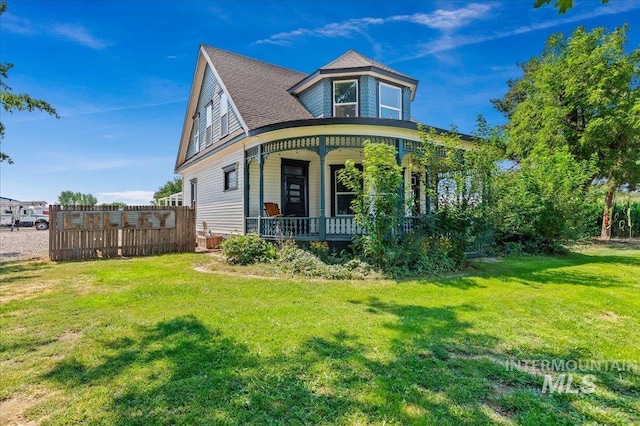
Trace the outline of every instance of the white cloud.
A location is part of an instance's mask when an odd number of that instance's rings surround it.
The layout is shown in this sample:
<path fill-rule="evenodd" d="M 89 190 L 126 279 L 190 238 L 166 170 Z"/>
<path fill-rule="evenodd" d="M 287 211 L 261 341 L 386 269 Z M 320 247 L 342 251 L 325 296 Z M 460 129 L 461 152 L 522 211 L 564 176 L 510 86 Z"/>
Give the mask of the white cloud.
<path fill-rule="evenodd" d="M 130 191 L 110 192 L 105 192 L 95 193 L 99 204 L 105 203 L 122 202 L 128 205 L 149 205 L 153 198 L 154 191 L 134 190 L 128 190 Z"/>
<path fill-rule="evenodd" d="M 51 167 L 43 167 L 39 172 L 48 173 L 93 172 L 107 170 L 134 169 L 139 170 L 148 166 L 153 166 L 162 163 L 171 162 L 172 158 L 160 157 L 161 156 L 140 158 L 141 157 L 129 158 L 130 157 L 120 158 L 116 157 L 112 158 L 96 158 L 98 154 L 82 156 L 78 155 L 71 155 L 63 153 L 49 153 Z"/>
<path fill-rule="evenodd" d="M 84 106 L 79 109 L 67 109 L 61 108 L 60 117 L 64 118 L 67 117 L 72 117 L 84 115 L 108 113 L 126 110 L 139 109 L 156 108 L 162 106 L 170 105 L 178 103 L 186 103 L 186 98 L 182 99 L 178 99 L 161 102 L 156 102 L 140 104 L 126 105 L 114 107 L 101 108 L 94 106 Z"/>
<path fill-rule="evenodd" d="M 493 7 L 493 3 L 487 3 L 481 4 L 473 3 L 461 8 L 450 10 L 439 9 L 429 14 L 421 13 L 410 15 L 396 15 L 384 18 L 376 18 L 370 17 L 349 19 L 341 22 L 332 23 L 313 29 L 300 28 L 289 32 L 282 32 L 253 43 L 258 44 L 291 45 L 293 39 L 306 35 L 311 36 L 332 38 L 337 37 L 351 37 L 356 34 L 363 33 L 369 26 L 378 25 L 394 22 L 407 22 L 430 27 L 437 30 L 448 31 L 465 26 L 477 19 L 484 18 Z"/>
<path fill-rule="evenodd" d="M 468 36 L 469 35 L 454 35 L 444 34 L 440 37 L 428 43 L 419 44 L 417 53 L 401 60 L 414 59 L 469 45 L 510 37 L 544 29 L 556 27 L 562 25 L 585 20 L 601 16 L 622 13 L 640 7 L 640 3 L 626 2 L 602 6 L 591 11 L 566 17 L 536 23 L 529 25 L 521 26 L 510 30 L 488 34 Z"/>
<path fill-rule="evenodd" d="M 83 26 L 72 24 L 56 24 L 49 30 L 52 34 L 69 41 L 74 42 L 83 46 L 98 50 L 106 48 L 109 44 L 109 43 L 94 36 Z"/>
<path fill-rule="evenodd" d="M 16 34 L 25 35 L 32 35 L 37 32 L 33 23 L 29 20 L 15 15 L 8 12 L 2 17 L 2 27 L 5 31 Z"/>
<path fill-rule="evenodd" d="M 492 8 L 494 4 L 488 3 L 481 4 L 473 3 L 459 9 L 448 10 L 440 9 L 428 14 L 422 13 L 416 13 L 412 15 L 406 15 L 394 16 L 388 19 L 388 21 L 404 21 L 427 26 L 431 28 L 444 31 L 448 31 L 463 27 L 475 20 L 485 17 Z"/>
<path fill-rule="evenodd" d="M 46 24 L 42 23 L 34 23 L 27 19 L 8 13 L 3 18 L 2 26 L 5 31 L 16 34 L 27 36 L 43 35 L 54 36 L 92 49 L 99 50 L 109 47 L 110 43 L 93 35 L 86 27 L 76 24 L 55 22 Z"/>

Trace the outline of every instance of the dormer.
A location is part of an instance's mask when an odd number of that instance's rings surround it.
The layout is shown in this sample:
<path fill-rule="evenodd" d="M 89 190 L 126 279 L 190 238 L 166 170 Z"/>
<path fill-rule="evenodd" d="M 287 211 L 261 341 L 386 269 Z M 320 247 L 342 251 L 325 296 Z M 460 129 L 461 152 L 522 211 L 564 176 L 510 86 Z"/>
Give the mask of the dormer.
<path fill-rule="evenodd" d="M 289 89 L 290 93 L 296 96 L 315 118 L 344 117 L 361 117 L 402 120 L 410 120 L 411 116 L 410 105 L 415 96 L 418 81 L 354 51 L 350 50 L 342 56 L 314 72 Z"/>

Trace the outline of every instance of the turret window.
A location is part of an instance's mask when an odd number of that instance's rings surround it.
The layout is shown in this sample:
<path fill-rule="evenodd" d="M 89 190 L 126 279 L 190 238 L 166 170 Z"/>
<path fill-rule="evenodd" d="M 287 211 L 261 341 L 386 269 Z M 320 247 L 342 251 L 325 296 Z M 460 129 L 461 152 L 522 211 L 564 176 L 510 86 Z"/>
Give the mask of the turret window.
<path fill-rule="evenodd" d="M 358 84 L 357 80 L 345 80 L 343 81 L 334 81 L 333 86 L 334 112 L 334 117 L 358 117 Z"/>
<path fill-rule="evenodd" d="M 380 118 L 401 119 L 402 115 L 402 111 L 401 107 L 402 103 L 401 89 L 400 88 L 382 83 L 379 83 L 379 97 L 380 101 L 379 110 L 379 114 Z"/>

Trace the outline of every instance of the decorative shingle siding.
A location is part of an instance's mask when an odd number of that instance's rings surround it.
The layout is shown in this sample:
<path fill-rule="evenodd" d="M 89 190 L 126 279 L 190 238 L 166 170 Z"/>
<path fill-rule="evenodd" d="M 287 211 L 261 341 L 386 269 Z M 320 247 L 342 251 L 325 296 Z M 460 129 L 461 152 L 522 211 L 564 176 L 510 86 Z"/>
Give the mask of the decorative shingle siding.
<path fill-rule="evenodd" d="M 202 87 L 198 99 L 197 114 L 199 114 L 199 129 L 200 151 L 219 141 L 221 137 L 220 132 L 220 112 L 219 95 L 222 89 L 212 70 L 207 66 L 204 74 Z M 228 135 L 242 127 L 233 109 L 228 105 L 229 124 Z M 212 119 L 211 138 L 207 144 L 206 123 L 206 107 L 212 101 Z M 187 152 L 187 160 L 196 154 L 193 142 L 193 138 L 191 136 Z M 193 129 L 191 134 L 193 136 Z"/>
<path fill-rule="evenodd" d="M 377 87 L 378 87 L 376 79 L 371 76 L 365 75 L 360 77 L 359 81 L 360 115 L 362 117 L 378 117 L 377 94 Z"/>
<path fill-rule="evenodd" d="M 307 110 L 312 114 L 314 118 L 326 117 L 324 114 L 324 108 L 325 96 L 324 85 L 323 83 L 327 80 L 322 80 L 300 94 L 299 97 L 300 100 Z"/>
<path fill-rule="evenodd" d="M 320 82 L 322 86 L 323 92 L 323 109 L 324 117 L 332 117 L 333 113 L 332 84 L 330 79 L 325 79 Z"/>
<path fill-rule="evenodd" d="M 411 119 L 411 95 L 410 90 L 407 86 L 402 89 L 402 119 L 407 121 Z"/>

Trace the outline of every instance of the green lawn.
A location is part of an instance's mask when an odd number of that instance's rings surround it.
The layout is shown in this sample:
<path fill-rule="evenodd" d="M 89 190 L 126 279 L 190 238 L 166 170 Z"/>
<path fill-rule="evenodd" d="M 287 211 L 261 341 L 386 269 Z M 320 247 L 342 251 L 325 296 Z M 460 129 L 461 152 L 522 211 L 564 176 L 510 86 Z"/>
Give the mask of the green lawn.
<path fill-rule="evenodd" d="M 0 264 L 0 416 L 7 423 L 152 425 L 157 424 L 567 424 L 640 424 L 640 371 L 596 371 L 574 371 L 572 389 L 578 389 L 585 379 L 595 383 L 594 393 L 541 393 L 546 373 L 557 383 L 564 371 L 551 372 L 539 367 L 541 361 L 625 361 L 616 367 L 640 366 L 640 246 L 616 248 L 593 247 L 561 258 L 536 257 L 504 259 L 498 262 L 474 261 L 470 270 L 460 276 L 400 282 L 386 281 L 335 282 L 294 279 L 254 278 L 196 271 L 194 267 L 211 261 L 207 254 L 192 254 L 89 262 Z M 507 369 L 505 363 L 529 360 L 529 366 Z"/>

